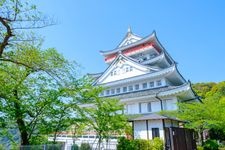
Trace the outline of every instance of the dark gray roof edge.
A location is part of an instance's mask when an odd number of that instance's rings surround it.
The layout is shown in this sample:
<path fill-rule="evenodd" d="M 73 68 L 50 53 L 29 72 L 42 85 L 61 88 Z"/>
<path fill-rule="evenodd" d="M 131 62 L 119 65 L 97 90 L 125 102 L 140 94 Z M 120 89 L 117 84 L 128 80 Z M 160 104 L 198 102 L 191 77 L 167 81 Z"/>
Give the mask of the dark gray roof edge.
<path fill-rule="evenodd" d="M 155 34 L 155 32 L 154 30 L 151 34 L 143 38 L 142 39 L 135 42 L 126 46 L 120 47 L 115 48 L 115 49 L 103 51 L 103 50 L 99 52 L 103 55 L 107 53 L 114 52 L 116 52 L 121 51 L 126 49 L 137 45 L 142 43 L 143 42 L 147 41 L 147 40 L 151 39 L 151 36 L 152 38 Z"/>
<path fill-rule="evenodd" d="M 141 116 L 131 119 L 128 120 L 130 121 L 134 121 L 149 120 L 157 120 L 160 119 L 158 120 L 166 119 L 170 119 L 171 120 L 182 121 L 176 118 L 170 117 L 164 115 L 160 115 L 156 113 L 151 113 L 149 114 L 145 114 Z"/>

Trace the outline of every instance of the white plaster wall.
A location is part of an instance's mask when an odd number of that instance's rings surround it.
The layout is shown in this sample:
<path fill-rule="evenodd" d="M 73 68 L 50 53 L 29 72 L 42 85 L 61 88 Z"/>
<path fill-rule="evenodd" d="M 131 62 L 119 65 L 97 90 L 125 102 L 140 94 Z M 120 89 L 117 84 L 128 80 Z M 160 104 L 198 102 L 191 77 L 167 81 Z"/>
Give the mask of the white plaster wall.
<path fill-rule="evenodd" d="M 176 110 L 177 108 L 177 99 L 170 99 L 172 100 L 167 100 L 167 109 L 170 110 Z"/>
<path fill-rule="evenodd" d="M 139 104 L 137 103 L 129 103 L 131 104 L 127 104 L 127 113 L 130 114 L 138 114 L 139 112 Z"/>
<path fill-rule="evenodd" d="M 149 101 L 138 102 L 138 101 L 137 99 L 137 103 L 129 103 L 125 104 L 127 109 L 125 112 L 128 114 L 140 114 L 139 108 L 140 106 L 138 105 L 141 105 L 141 113 L 149 113 L 147 107 L 147 106 L 150 101 L 151 105 L 151 109 L 153 113 L 161 111 L 161 105 L 160 101 L 156 100 L 158 101 L 153 101 L 149 100 Z M 163 109 L 166 110 L 176 110 L 178 109 L 177 105 L 177 101 L 176 97 L 172 97 L 174 98 L 164 99 L 163 100 Z"/>
<path fill-rule="evenodd" d="M 137 139 L 147 139 L 147 134 L 146 121 L 134 121 L 134 138 Z"/>
<path fill-rule="evenodd" d="M 137 139 L 147 139 L 147 132 L 146 121 L 134 121 L 134 138 Z M 152 139 L 152 128 L 159 128 L 159 134 L 161 139 L 164 140 L 164 132 L 163 127 L 162 120 L 148 120 L 148 129 L 149 139 Z"/>
<path fill-rule="evenodd" d="M 149 134 L 149 139 L 152 139 L 152 128 L 159 128 L 159 131 L 160 137 L 163 141 L 164 139 L 164 132 L 162 120 L 148 120 L 148 124 Z"/>
<path fill-rule="evenodd" d="M 166 79 L 164 78 L 161 79 L 162 86 L 168 85 L 167 84 Z"/>
<path fill-rule="evenodd" d="M 161 111 L 161 106 L 160 101 L 153 101 L 152 103 L 151 101 L 152 112 L 156 112 Z"/>
<path fill-rule="evenodd" d="M 141 113 L 148 113 L 148 102 L 143 102 L 145 103 L 141 103 Z"/>
<path fill-rule="evenodd" d="M 177 98 L 175 97 L 167 99 L 165 99 L 163 101 L 163 109 L 166 110 L 177 110 L 178 109 L 177 106 Z"/>
<path fill-rule="evenodd" d="M 106 83 L 119 80 L 128 78 L 144 74 L 146 74 L 146 73 L 137 69 L 133 68 L 133 71 L 123 73 L 122 75 L 122 73 L 118 75 L 111 76 L 110 74 L 104 79 L 105 80 L 101 82 L 103 83 Z"/>

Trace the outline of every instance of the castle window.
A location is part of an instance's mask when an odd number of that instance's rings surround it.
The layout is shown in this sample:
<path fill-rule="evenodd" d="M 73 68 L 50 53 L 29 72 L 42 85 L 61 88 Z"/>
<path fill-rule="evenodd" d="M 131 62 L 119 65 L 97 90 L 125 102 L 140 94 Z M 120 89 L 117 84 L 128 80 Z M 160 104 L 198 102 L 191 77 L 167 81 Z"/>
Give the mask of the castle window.
<path fill-rule="evenodd" d="M 117 88 L 116 91 L 117 94 L 120 93 L 120 88 Z"/>
<path fill-rule="evenodd" d="M 129 67 L 126 67 L 126 72 L 129 72 Z"/>
<path fill-rule="evenodd" d="M 123 87 L 123 92 L 127 92 L 127 87 Z"/>
<path fill-rule="evenodd" d="M 133 86 L 131 85 L 128 87 L 129 91 L 133 91 Z"/>
<path fill-rule="evenodd" d="M 162 84 L 161 80 L 158 80 L 157 82 L 156 80 L 157 86 L 161 86 Z"/>
<path fill-rule="evenodd" d="M 133 67 L 130 67 L 130 71 L 133 71 Z"/>
<path fill-rule="evenodd" d="M 147 83 L 143 83 L 142 85 L 143 89 L 146 89 L 147 87 Z"/>
<path fill-rule="evenodd" d="M 113 76 L 113 72 L 109 73 L 112 75 L 110 76 Z"/>
<path fill-rule="evenodd" d="M 156 138 L 154 137 L 159 137 L 159 128 L 152 128 L 152 139 Z"/>
<path fill-rule="evenodd" d="M 150 101 L 147 105 L 147 108 L 148 112 L 152 112 L 151 102 Z"/>
<path fill-rule="evenodd" d="M 139 84 L 136 84 L 135 86 L 135 90 L 139 90 Z"/>
<path fill-rule="evenodd" d="M 111 94 L 115 94 L 115 89 L 111 89 Z"/>
<path fill-rule="evenodd" d="M 109 95 L 110 94 L 110 90 L 106 90 L 106 95 Z"/>
<path fill-rule="evenodd" d="M 141 107 L 141 103 L 139 103 L 139 113 L 141 113 L 142 112 Z"/>
<path fill-rule="evenodd" d="M 104 91 L 100 93 L 99 96 L 104 96 Z"/>
<path fill-rule="evenodd" d="M 149 82 L 151 83 L 149 84 L 151 88 L 154 87 L 154 81 L 151 81 L 153 82 Z"/>

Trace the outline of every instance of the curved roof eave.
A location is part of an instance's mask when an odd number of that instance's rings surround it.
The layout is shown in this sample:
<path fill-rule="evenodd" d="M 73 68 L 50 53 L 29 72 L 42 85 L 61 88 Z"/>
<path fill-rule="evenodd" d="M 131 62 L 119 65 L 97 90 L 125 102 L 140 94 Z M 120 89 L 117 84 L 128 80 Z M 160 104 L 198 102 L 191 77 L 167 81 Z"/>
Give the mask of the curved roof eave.
<path fill-rule="evenodd" d="M 117 52 L 130 48 L 134 46 L 136 46 L 143 43 L 148 41 L 151 40 L 156 39 L 156 34 L 154 30 L 151 34 L 140 40 L 136 42 L 126 46 L 117 48 L 112 50 L 102 51 L 100 51 L 100 55 L 101 54 L 104 56 L 115 53 L 116 52 Z"/>
<path fill-rule="evenodd" d="M 163 46 L 158 39 L 158 38 L 155 31 L 154 30 L 155 37 L 157 44 L 165 53 L 174 64 L 176 63 L 170 55 Z"/>
<path fill-rule="evenodd" d="M 157 96 L 163 97 L 164 96 L 172 95 L 180 93 L 186 91 L 191 90 L 190 83 L 186 82 L 186 83 L 180 86 L 179 86 L 176 88 L 166 91 L 164 91 L 157 93 Z"/>

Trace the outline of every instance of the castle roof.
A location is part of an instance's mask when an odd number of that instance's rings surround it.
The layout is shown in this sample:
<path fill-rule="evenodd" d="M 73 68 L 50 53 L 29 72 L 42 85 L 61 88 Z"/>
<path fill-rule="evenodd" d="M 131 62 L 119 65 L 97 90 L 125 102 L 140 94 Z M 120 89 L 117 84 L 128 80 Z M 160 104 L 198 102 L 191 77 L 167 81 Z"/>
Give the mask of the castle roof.
<path fill-rule="evenodd" d="M 130 48 L 133 47 L 137 46 L 144 43 L 148 41 L 155 41 L 156 39 L 156 33 L 154 30 L 151 34 L 143 38 L 140 37 L 135 35 L 136 34 L 130 33 L 128 32 L 125 37 L 116 48 L 111 50 L 101 51 L 99 52 L 104 56 L 105 56 L 125 50 Z M 134 40 L 127 40 L 130 39 L 136 39 Z"/>

